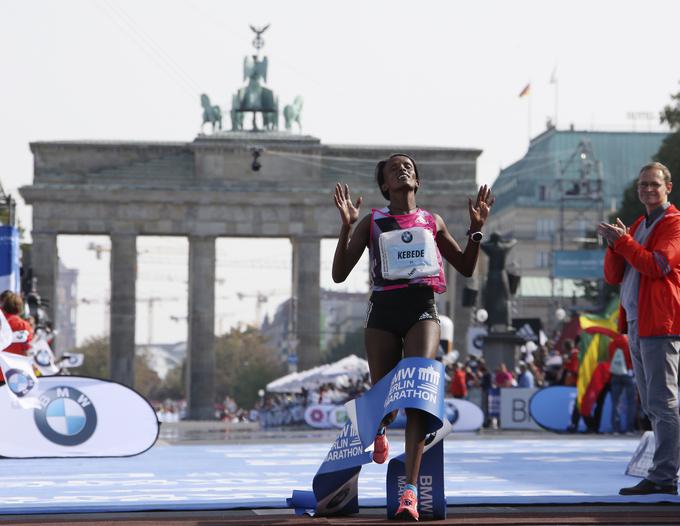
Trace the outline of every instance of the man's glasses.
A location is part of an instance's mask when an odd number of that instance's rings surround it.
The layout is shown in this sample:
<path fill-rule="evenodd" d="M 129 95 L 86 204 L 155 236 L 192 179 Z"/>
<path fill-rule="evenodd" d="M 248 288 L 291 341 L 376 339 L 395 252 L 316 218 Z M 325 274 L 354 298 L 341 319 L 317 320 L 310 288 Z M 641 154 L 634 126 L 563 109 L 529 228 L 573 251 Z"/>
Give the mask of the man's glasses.
<path fill-rule="evenodd" d="M 664 186 L 660 183 L 656 182 L 639 182 L 637 185 L 638 189 L 639 188 L 659 189 L 662 186 Z"/>

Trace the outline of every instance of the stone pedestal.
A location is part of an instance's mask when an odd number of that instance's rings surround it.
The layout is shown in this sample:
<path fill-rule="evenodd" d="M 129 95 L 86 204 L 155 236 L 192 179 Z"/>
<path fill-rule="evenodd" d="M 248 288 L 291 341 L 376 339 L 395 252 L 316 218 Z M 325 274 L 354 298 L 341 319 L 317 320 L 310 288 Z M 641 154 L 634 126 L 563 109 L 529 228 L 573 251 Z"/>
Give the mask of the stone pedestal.
<path fill-rule="evenodd" d="M 505 332 L 492 332 L 484 337 L 483 348 L 483 354 L 488 370 L 493 374 L 498 366 L 504 362 L 510 372 L 514 371 L 519 357 L 519 347 L 525 343 L 525 339 L 517 335 L 511 331 Z"/>

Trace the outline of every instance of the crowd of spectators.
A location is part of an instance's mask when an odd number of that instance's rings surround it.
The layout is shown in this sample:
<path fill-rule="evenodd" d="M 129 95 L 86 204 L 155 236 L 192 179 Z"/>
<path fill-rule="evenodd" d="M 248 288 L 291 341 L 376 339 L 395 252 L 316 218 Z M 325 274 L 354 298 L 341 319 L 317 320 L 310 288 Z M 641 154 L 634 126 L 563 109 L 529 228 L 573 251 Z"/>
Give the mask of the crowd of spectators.
<path fill-rule="evenodd" d="M 469 356 L 466 361 L 456 361 L 447 365 L 446 368 L 448 387 L 446 392 L 455 398 L 464 399 L 468 398 L 471 389 L 479 388 L 485 391 L 495 387 L 504 388 L 514 387 L 535 388 L 557 385 L 576 386 L 577 382 L 579 365 L 578 358 L 579 352 L 575 343 L 571 340 L 565 340 L 561 350 L 556 349 L 551 341 L 541 346 L 531 342 L 521 348 L 521 359 L 514 370 L 509 370 L 506 364 L 502 363 L 492 371 L 488 369 L 484 358 Z"/>

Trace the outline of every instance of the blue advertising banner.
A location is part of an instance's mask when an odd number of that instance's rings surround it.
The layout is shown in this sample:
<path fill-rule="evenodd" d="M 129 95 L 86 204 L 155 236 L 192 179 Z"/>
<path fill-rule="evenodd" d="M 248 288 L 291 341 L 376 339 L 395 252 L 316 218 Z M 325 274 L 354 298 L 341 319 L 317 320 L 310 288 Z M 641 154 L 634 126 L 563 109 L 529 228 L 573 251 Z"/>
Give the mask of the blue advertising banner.
<path fill-rule="evenodd" d="M 451 424 L 447 418 L 444 397 L 444 368 L 440 362 L 423 358 L 406 358 L 362 396 L 347 403 L 346 407 L 349 418 L 313 479 L 313 492 L 295 491 L 288 502 L 299 513 L 326 515 L 341 515 L 358 512 L 358 477 L 362 465 L 372 461 L 372 453 L 367 449 L 372 445 L 381 422 L 388 413 L 407 408 L 418 408 L 428 415 L 426 427 L 427 437 L 418 483 L 424 497 L 419 503 L 419 512 L 429 518 L 444 518 L 446 513 L 446 501 L 444 495 L 443 456 L 443 439 L 451 430 Z M 405 483 L 404 454 L 390 461 L 386 482 L 388 518 L 393 516 Z"/>
<path fill-rule="evenodd" d="M 555 278 L 578 279 L 599 279 L 603 277 L 604 259 L 604 250 L 581 250 L 565 251 L 553 251 L 553 275 Z"/>
<path fill-rule="evenodd" d="M 17 228 L 11 226 L 3 225 L 0 228 L 0 291 L 9 290 L 16 292 L 20 291 L 20 262 L 19 233 Z"/>

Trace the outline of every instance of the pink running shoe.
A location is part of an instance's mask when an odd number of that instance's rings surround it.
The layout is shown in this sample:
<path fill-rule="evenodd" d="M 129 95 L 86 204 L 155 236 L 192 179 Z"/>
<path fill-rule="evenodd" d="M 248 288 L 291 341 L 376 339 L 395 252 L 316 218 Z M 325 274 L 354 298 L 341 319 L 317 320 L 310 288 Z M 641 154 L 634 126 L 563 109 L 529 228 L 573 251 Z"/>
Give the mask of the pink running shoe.
<path fill-rule="evenodd" d="M 403 520 L 408 520 L 419 521 L 419 515 L 417 509 L 417 498 L 414 492 L 410 489 L 406 489 L 401 496 L 399 506 L 395 514 L 395 518 Z"/>
<path fill-rule="evenodd" d="M 374 449 L 372 457 L 373 461 L 379 464 L 383 464 L 387 460 L 389 453 L 389 444 L 385 433 L 375 436 L 374 445 Z"/>

